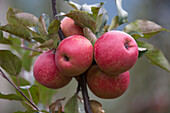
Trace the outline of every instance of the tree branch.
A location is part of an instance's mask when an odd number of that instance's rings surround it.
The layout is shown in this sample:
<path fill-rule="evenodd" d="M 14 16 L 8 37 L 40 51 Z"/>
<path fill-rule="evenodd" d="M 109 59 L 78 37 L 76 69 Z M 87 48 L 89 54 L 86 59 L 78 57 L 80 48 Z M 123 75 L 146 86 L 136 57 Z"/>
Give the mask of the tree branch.
<path fill-rule="evenodd" d="M 3 72 L 0 68 L 0 73 L 4 79 L 5 78 L 18 92 L 19 90 L 19 92 L 31 105 L 37 110 L 39 110 L 37 106 L 23 93 L 19 88 L 18 89 L 16 85 L 15 87 L 15 84 L 11 81 L 9 79 Z"/>
<path fill-rule="evenodd" d="M 92 113 L 92 112 L 89 99 L 87 88 L 86 83 L 86 74 L 84 73 L 80 75 L 80 82 L 79 80 L 82 91 L 82 94 L 84 102 L 84 106 L 86 113 Z"/>

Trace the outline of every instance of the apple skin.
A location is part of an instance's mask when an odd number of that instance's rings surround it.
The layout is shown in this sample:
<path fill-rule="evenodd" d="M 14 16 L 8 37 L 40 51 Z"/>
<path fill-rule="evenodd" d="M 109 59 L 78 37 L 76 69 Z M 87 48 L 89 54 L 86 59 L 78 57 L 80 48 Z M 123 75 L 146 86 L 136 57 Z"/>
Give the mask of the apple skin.
<path fill-rule="evenodd" d="M 93 58 L 93 46 L 90 41 L 83 36 L 79 35 L 75 35 L 68 37 L 63 40 L 62 40 L 57 49 L 56 52 L 55 58 L 56 64 L 62 74 L 69 76 L 76 76 L 81 74 L 87 70 L 90 66 L 92 64 Z"/>
<path fill-rule="evenodd" d="M 86 75 L 87 75 L 87 83 L 89 88 L 93 93 L 95 95 L 100 98 L 107 99 L 113 99 L 118 97 L 122 95 L 127 89 L 129 85 L 130 79 L 129 71 L 127 71 L 123 73 L 117 75 L 111 76 L 106 74 L 101 70 L 100 69 L 97 65 L 93 65 L 88 71 Z"/>
<path fill-rule="evenodd" d="M 61 25 L 60 25 L 63 32 L 66 37 L 68 37 L 74 35 L 82 35 L 83 36 L 84 35 L 83 30 L 83 29 L 77 25 L 75 25 L 74 20 L 68 17 L 64 17 L 61 22 Z"/>
<path fill-rule="evenodd" d="M 108 74 L 117 74 L 125 72 L 131 68 L 136 62 L 138 58 L 138 47 L 136 41 L 128 34 L 121 31 L 116 31 L 110 31 L 103 34 L 96 42 L 94 46 L 94 57 L 96 62 L 101 69 L 103 71 Z"/>
<path fill-rule="evenodd" d="M 52 51 L 51 51 L 50 51 L 42 53 L 40 56 L 39 55 L 34 64 L 33 71 L 34 77 L 38 82 L 44 86 L 49 88 L 56 89 L 61 88 L 65 86 L 71 81 L 72 77 L 69 77 L 61 75 L 56 65 L 55 60 L 55 53 L 54 55 Z"/>

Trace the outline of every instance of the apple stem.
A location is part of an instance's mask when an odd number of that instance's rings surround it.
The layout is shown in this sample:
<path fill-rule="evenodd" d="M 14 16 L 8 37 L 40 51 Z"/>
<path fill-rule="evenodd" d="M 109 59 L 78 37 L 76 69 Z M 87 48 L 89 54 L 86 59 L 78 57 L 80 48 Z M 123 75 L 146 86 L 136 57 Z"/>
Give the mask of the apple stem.
<path fill-rule="evenodd" d="M 84 73 L 80 75 L 80 78 L 79 83 L 81 87 L 82 91 L 82 94 L 84 102 L 84 106 L 86 113 L 92 113 L 92 112 L 89 99 L 87 88 L 86 83 L 86 74 Z"/>
<path fill-rule="evenodd" d="M 17 88 L 17 86 L 11 81 L 9 79 L 3 72 L 0 68 L 0 73 L 4 79 L 5 78 L 18 92 L 32 105 L 36 110 L 40 111 L 39 110 L 38 108 L 34 103 L 34 102 L 29 99 L 20 89 L 21 88 Z"/>
<path fill-rule="evenodd" d="M 59 20 L 59 17 L 55 15 L 59 14 L 58 13 L 56 6 L 56 0 L 51 0 L 52 4 L 53 18 Z M 58 34 L 60 38 L 60 40 L 64 40 L 62 39 L 66 38 L 63 33 L 61 29 L 61 26 L 58 31 Z"/>

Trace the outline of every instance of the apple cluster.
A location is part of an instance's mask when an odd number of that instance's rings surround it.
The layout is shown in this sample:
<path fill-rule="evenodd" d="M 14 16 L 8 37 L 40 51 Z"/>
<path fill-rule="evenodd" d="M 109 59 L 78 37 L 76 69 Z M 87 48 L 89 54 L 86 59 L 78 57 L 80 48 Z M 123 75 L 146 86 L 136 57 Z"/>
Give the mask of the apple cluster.
<path fill-rule="evenodd" d="M 70 82 L 73 77 L 77 77 L 83 73 L 85 73 L 87 77 L 87 83 L 91 91 L 98 97 L 106 99 L 112 99 L 121 96 L 127 89 L 129 85 L 130 79 L 129 71 L 135 63 L 138 57 L 138 47 L 134 39 L 129 35 L 121 31 L 114 30 L 105 33 L 99 37 L 93 46 L 91 42 L 85 37 L 82 28 L 74 24 L 74 22 L 70 17 L 65 17 L 61 22 L 61 28 L 64 34 L 67 38 L 61 41 L 56 49 L 55 54 L 52 50 L 42 53 L 36 60 L 33 69 L 33 73 L 36 80 L 41 84 L 49 88 L 57 89 L 66 86 Z"/>

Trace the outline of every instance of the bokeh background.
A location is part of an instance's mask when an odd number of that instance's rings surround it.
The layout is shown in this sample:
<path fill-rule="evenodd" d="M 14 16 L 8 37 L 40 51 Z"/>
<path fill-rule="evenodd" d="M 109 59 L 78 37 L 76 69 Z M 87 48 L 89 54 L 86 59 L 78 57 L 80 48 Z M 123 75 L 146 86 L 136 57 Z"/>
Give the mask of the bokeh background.
<path fill-rule="evenodd" d="M 130 71 L 131 75 L 131 80 L 130 85 L 128 89 L 124 95 L 116 99 L 108 100 L 100 99 L 95 96 L 89 91 L 91 99 L 95 99 L 101 102 L 106 113 L 170 113 L 170 74 L 162 69 L 149 63 L 145 57 L 141 57 Z M 165 28 L 170 30 L 170 0 L 123 0 L 123 6 L 125 10 L 129 13 L 128 22 L 131 22 L 137 19 L 145 19 L 153 21 L 159 24 Z M 0 0 L 0 21 L 1 25 L 5 25 L 7 23 L 6 18 L 6 13 L 9 6 L 20 9 L 26 12 L 32 13 L 38 17 L 43 13 L 48 14 L 52 19 L 51 0 Z M 147 41 L 161 49 L 169 62 L 170 60 L 170 33 L 166 32 L 162 32 L 152 37 L 152 38 Z M 109 17 L 108 24 L 110 24 L 113 17 L 117 15 L 116 6 L 115 6 L 115 0 L 72 0 L 80 4 L 86 3 L 89 4 L 93 4 L 99 2 L 105 2 L 104 6 L 108 12 Z M 12 113 L 19 110 L 24 112 L 25 108 L 19 102 L 13 101 L 4 100 L 0 99 L 0 113 Z M 69 85 L 59 90 L 54 99 L 54 100 L 61 97 L 65 96 L 69 98 L 69 97 L 73 95 L 76 89 L 76 82 L 73 80 Z M 0 76 L 0 91 L 6 94 L 15 92 L 14 88 L 10 86 L 8 82 Z M 71 7 L 69 6 L 61 0 L 57 0 L 57 6 L 59 11 L 67 12 Z M 0 45 L 0 49 L 11 49 L 7 47 L 9 46 Z M 124 26 L 124 24 L 117 29 L 122 30 Z M 32 75 L 31 72 L 26 75 Z"/>

